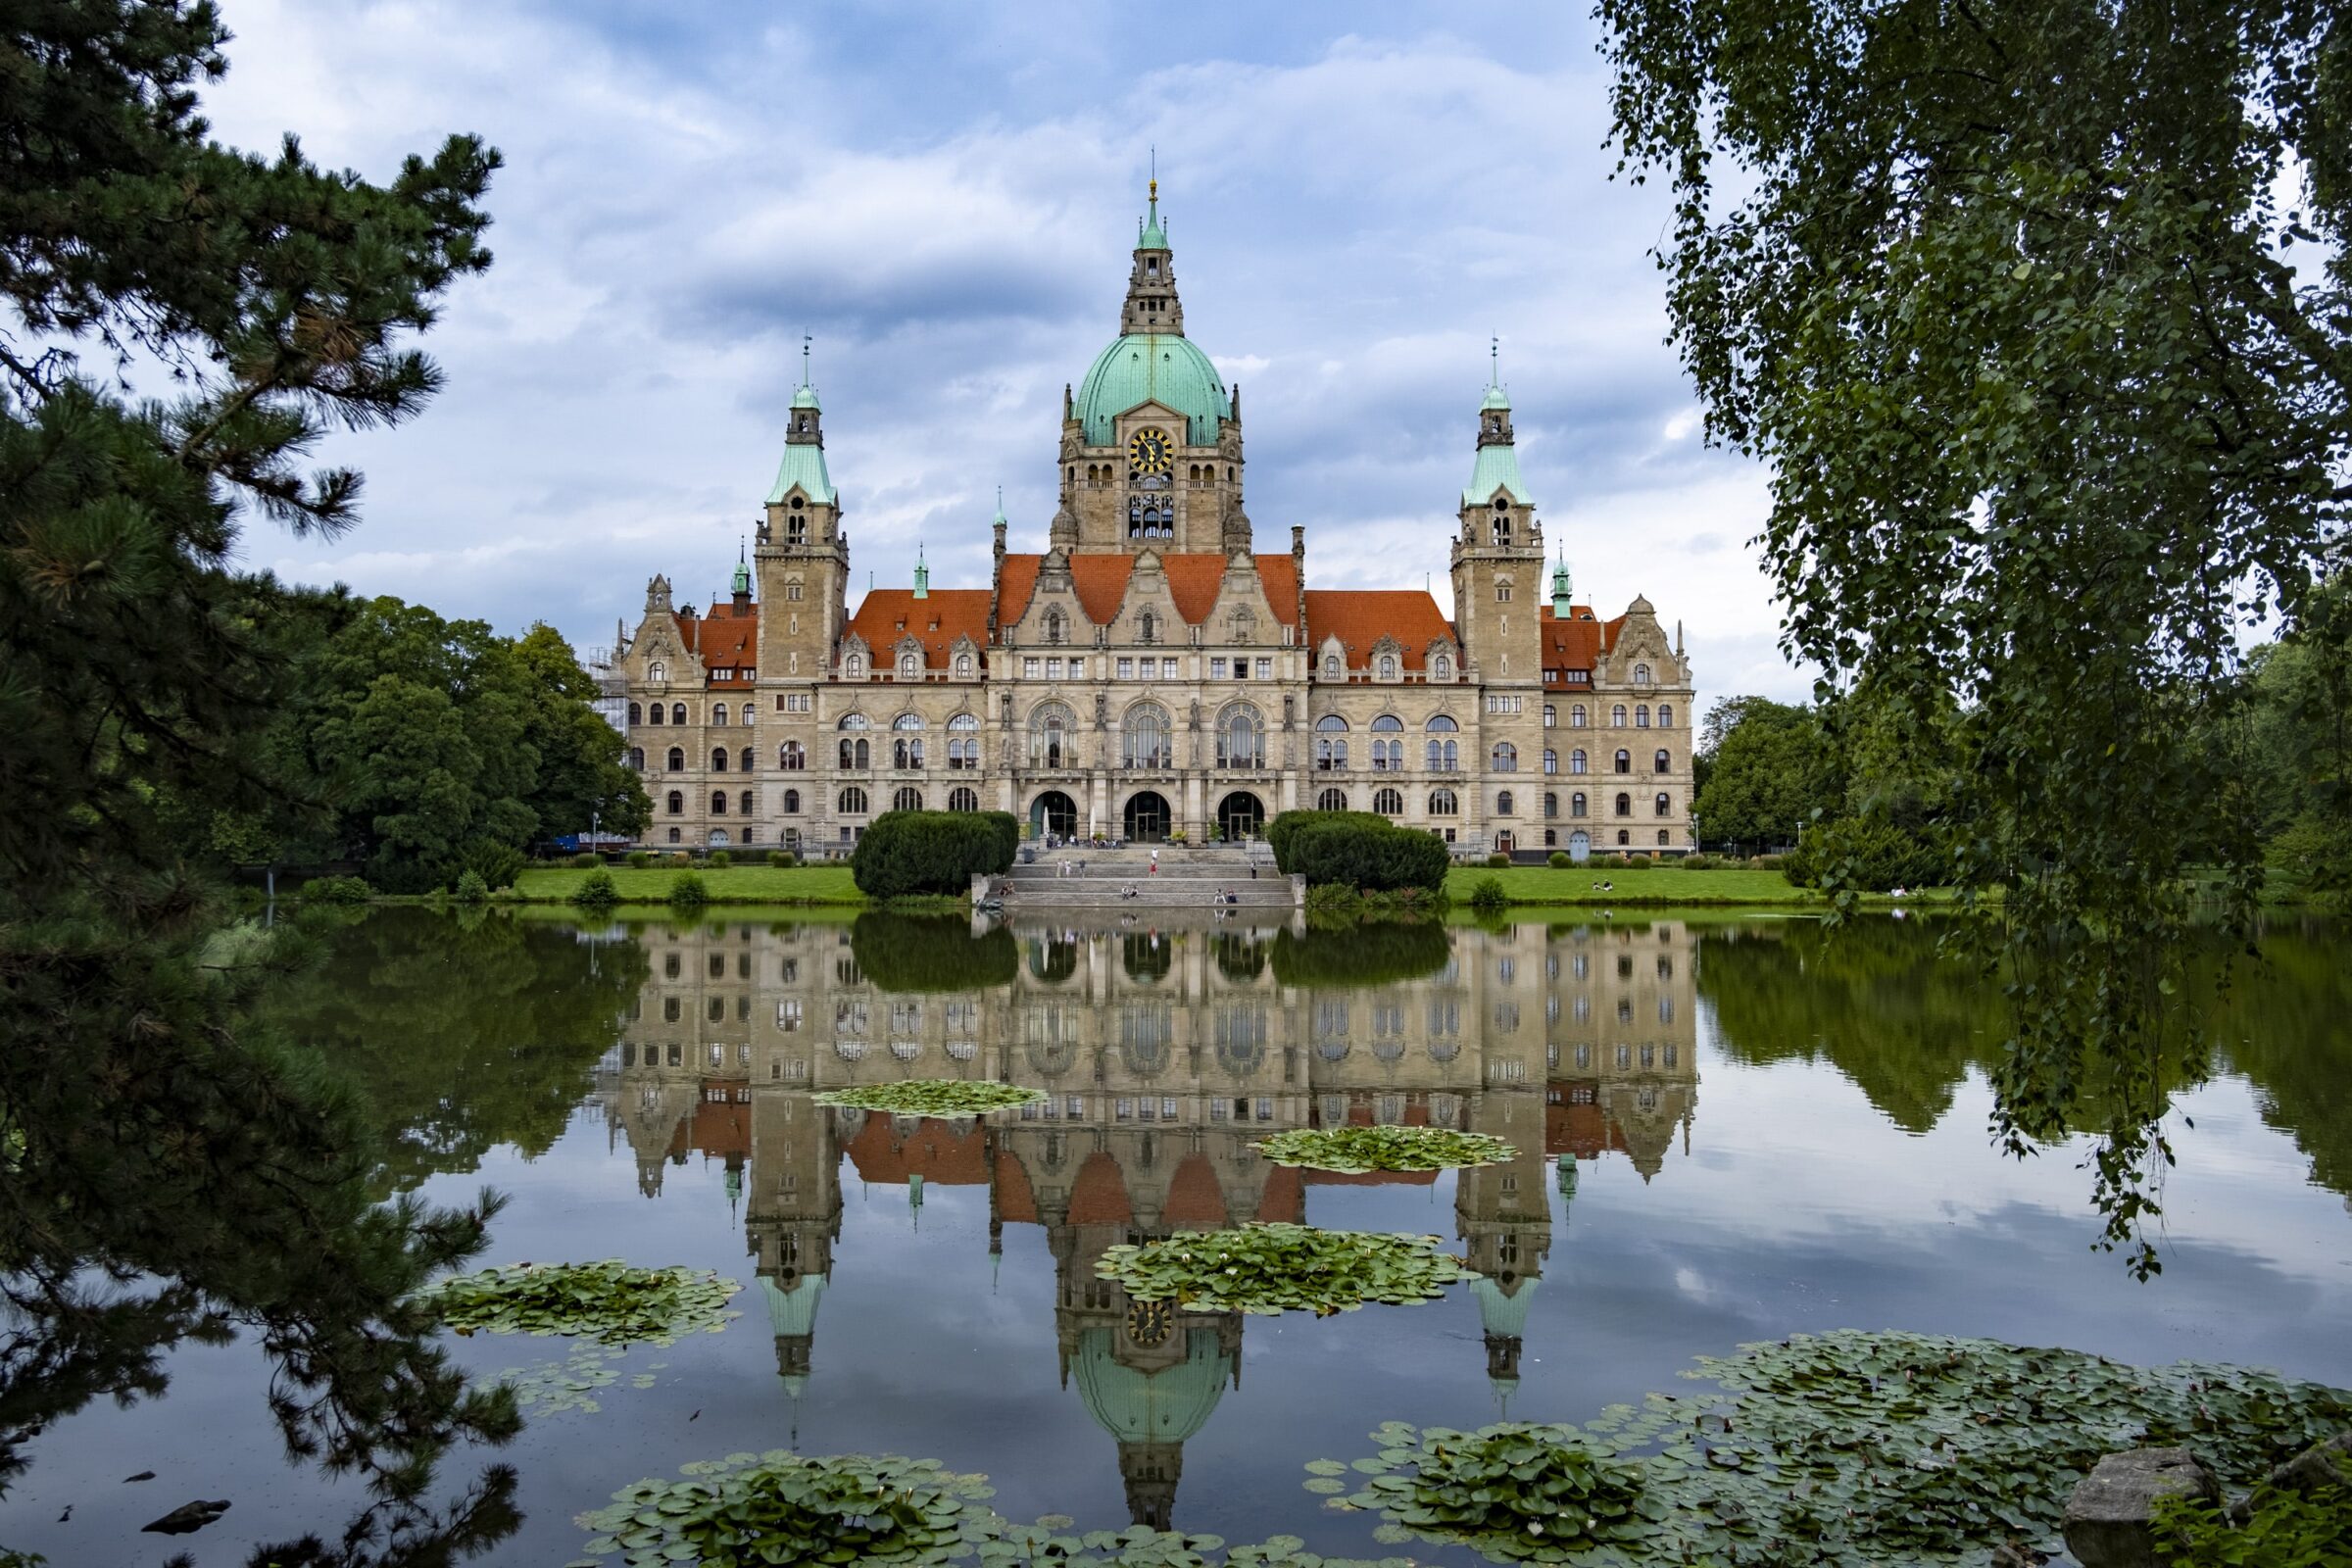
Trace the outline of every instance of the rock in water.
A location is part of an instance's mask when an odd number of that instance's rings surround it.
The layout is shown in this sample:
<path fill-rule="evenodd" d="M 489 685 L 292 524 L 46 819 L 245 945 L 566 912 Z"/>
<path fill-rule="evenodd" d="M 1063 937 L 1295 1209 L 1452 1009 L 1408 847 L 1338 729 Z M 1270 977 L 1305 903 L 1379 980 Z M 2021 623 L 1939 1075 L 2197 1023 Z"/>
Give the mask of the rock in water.
<path fill-rule="evenodd" d="M 2108 1455 L 2076 1487 L 2065 1511 L 2062 1530 L 2068 1548 L 2085 1568 L 2158 1568 L 2152 1513 L 2159 1498 L 2194 1494 L 2218 1503 L 2222 1494 L 2215 1477 L 2185 1448 L 2152 1446 Z"/>
<path fill-rule="evenodd" d="M 142 1533 L 181 1534 L 194 1532 L 215 1521 L 231 1506 L 229 1500 L 192 1501 L 142 1527 Z"/>

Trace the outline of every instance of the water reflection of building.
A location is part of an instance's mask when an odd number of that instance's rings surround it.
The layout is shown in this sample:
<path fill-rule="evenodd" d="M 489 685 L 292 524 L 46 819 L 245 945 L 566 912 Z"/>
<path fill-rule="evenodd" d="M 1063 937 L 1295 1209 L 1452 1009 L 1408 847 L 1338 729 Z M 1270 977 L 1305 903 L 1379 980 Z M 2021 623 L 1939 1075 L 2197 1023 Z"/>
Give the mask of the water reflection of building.
<path fill-rule="evenodd" d="M 1223 929 L 1022 932 L 1011 979 L 937 994 L 883 990 L 862 971 L 848 926 L 644 928 L 652 978 L 632 1010 L 607 1090 L 609 1121 L 636 1157 L 641 1191 L 658 1193 L 665 1161 L 719 1159 L 745 1196 L 745 1228 L 786 1389 L 797 1395 L 810 1373 L 817 1309 L 837 1260 L 844 1158 L 864 1182 L 988 1186 L 993 1250 L 1008 1225 L 1040 1225 L 1056 1267 L 1055 1323 L 1062 1378 L 1114 1442 L 1133 1518 L 1164 1528 L 1171 1522 L 1184 1450 L 1240 1377 L 1242 1318 L 1134 1301 L 1095 1269 L 1106 1248 L 1255 1219 L 1304 1220 L 1312 1188 L 1370 1180 L 1272 1166 L 1250 1146 L 1273 1130 L 1347 1122 L 1443 1126 L 1496 1134 L 1520 1151 L 1513 1160 L 1455 1176 L 1455 1229 L 1474 1270 L 1488 1375 L 1499 1397 L 1515 1389 L 1530 1307 L 1554 1243 L 1547 1160 L 1626 1158 L 1646 1182 L 1662 1168 L 1679 1127 L 1687 1146 L 1695 1099 L 1693 942 L 1681 923 L 1450 932 L 1443 961 L 1411 977 L 1339 990 L 1278 978 L 1269 933 Z M 999 1079 L 1045 1091 L 1045 1101 L 967 1126 L 817 1106 L 810 1093 L 860 1081 L 959 1076 Z"/>

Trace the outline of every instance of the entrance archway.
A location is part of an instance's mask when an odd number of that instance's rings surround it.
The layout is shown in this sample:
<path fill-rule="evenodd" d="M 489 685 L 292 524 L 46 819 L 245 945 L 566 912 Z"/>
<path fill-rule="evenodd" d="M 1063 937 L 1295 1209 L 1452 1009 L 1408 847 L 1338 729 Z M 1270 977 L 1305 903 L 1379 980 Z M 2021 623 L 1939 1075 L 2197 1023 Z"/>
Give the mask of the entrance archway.
<path fill-rule="evenodd" d="M 1226 796 L 1217 807 L 1217 819 L 1224 838 L 1229 842 L 1262 835 L 1265 814 L 1263 804 L 1255 795 L 1247 791 L 1236 791 Z"/>
<path fill-rule="evenodd" d="M 1075 803 L 1065 792 L 1050 790 L 1040 794 L 1032 803 L 1030 816 L 1033 833 L 1040 837 L 1050 834 L 1065 838 L 1074 836 L 1077 829 L 1078 814 Z"/>
<path fill-rule="evenodd" d="M 1172 810 L 1166 799 L 1155 791 L 1140 791 L 1128 800 L 1123 810 L 1124 836 L 1128 842 L 1157 843 L 1166 840 L 1172 822 Z"/>
<path fill-rule="evenodd" d="M 1589 833 L 1583 830 L 1578 830 L 1571 833 L 1568 842 L 1568 851 L 1573 863 L 1583 863 L 1590 859 L 1592 847 Z"/>

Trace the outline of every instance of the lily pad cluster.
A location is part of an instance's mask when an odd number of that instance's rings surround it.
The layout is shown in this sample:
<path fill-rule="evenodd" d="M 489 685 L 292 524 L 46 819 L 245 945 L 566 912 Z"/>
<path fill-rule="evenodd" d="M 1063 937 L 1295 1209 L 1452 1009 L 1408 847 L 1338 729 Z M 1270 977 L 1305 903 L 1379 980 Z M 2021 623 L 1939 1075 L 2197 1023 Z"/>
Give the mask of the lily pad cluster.
<path fill-rule="evenodd" d="M 1459 1260 L 1443 1252 L 1440 1237 L 1337 1231 L 1284 1223 L 1266 1223 L 1214 1232 L 1181 1234 L 1162 1241 L 1106 1249 L 1097 1272 L 1119 1282 L 1136 1300 L 1172 1299 L 1189 1309 L 1265 1314 L 1303 1309 L 1325 1316 L 1374 1302 L 1412 1304 L 1442 1296 L 1446 1285 L 1472 1276 Z"/>
<path fill-rule="evenodd" d="M 612 1506 L 581 1517 L 581 1526 L 600 1533 L 584 1548 L 590 1561 L 616 1553 L 632 1568 L 687 1562 L 717 1568 L 787 1563 L 945 1563 L 974 1545 L 963 1531 L 968 1519 L 984 1537 L 996 1515 L 979 1502 L 994 1494 L 982 1476 L 953 1473 L 934 1460 L 892 1456 L 804 1457 L 778 1449 L 687 1464 L 683 1481 L 644 1480 L 615 1494 Z"/>
<path fill-rule="evenodd" d="M 620 1386 L 623 1374 L 614 1364 L 628 1352 L 591 1343 L 580 1346 L 567 1358 L 543 1362 L 529 1368 L 510 1368 L 500 1374 L 500 1381 L 514 1393 L 517 1404 L 534 1417 L 573 1411 L 592 1413 L 602 1410 L 601 1392 Z M 627 1387 L 634 1390 L 652 1389 L 659 1382 L 657 1375 L 667 1363 L 652 1362 L 643 1370 L 628 1374 Z"/>
<path fill-rule="evenodd" d="M 1047 1098 L 1043 1092 L 985 1080 L 977 1081 L 924 1079 L 853 1087 L 814 1095 L 816 1102 L 902 1114 L 936 1117 L 967 1117 L 1038 1102 Z"/>
<path fill-rule="evenodd" d="M 1494 1136 L 1430 1127 L 1395 1126 L 1345 1126 L 1325 1129 L 1298 1129 L 1278 1133 L 1251 1146 L 1275 1163 L 1351 1174 L 1380 1171 L 1416 1172 L 1486 1165 L 1509 1160 L 1519 1152 L 1511 1144 Z"/>
<path fill-rule="evenodd" d="M 724 1306 L 741 1286 L 707 1269 L 633 1267 L 616 1258 L 577 1264 L 517 1263 L 446 1278 L 427 1287 L 416 1296 L 462 1336 L 478 1331 L 588 1337 L 605 1345 L 670 1344 L 683 1333 L 721 1331 L 733 1315 Z"/>
<path fill-rule="evenodd" d="M 1738 1357 L 1703 1358 L 1690 1376 L 1714 1381 L 1722 1394 L 1614 1405 L 1586 1427 L 1503 1425 L 1469 1434 L 1390 1423 L 1372 1434 L 1382 1448 L 1351 1467 L 1372 1479 L 1350 1494 L 1335 1495 L 1336 1462 L 1311 1464 L 1308 1489 L 1327 1494 L 1329 1506 L 1383 1512 L 1382 1540 L 1405 1534 L 1469 1544 L 1495 1561 L 1544 1555 L 1509 1530 L 1507 1490 L 1535 1484 L 1568 1497 L 1588 1469 L 1608 1508 L 1592 1507 L 1579 1563 L 1659 1565 L 1708 1560 L 1855 1568 L 1884 1563 L 1983 1563 L 2004 1544 L 2055 1552 L 2064 1504 L 2075 1484 L 2107 1451 L 2143 1445 L 2188 1445 L 2230 1484 L 2243 1485 L 2352 1419 L 2352 1394 L 2248 1369 L 2193 1363 L 2138 1369 L 2078 1352 L 1940 1337 L 1843 1332 L 1745 1347 Z"/>

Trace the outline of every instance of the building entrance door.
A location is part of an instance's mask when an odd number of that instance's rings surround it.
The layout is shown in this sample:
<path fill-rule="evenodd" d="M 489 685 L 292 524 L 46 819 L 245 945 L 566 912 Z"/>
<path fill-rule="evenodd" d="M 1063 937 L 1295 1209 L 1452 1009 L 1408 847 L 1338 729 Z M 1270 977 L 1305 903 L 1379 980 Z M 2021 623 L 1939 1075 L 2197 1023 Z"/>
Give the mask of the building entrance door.
<path fill-rule="evenodd" d="M 1038 795 L 1031 808 L 1031 825 L 1033 834 L 1041 838 L 1049 834 L 1067 839 L 1075 835 L 1077 824 L 1077 809 L 1074 801 L 1062 791 L 1050 790 Z"/>
<path fill-rule="evenodd" d="M 1237 791 L 1226 796 L 1219 804 L 1216 816 L 1223 836 L 1228 842 L 1256 837 L 1262 834 L 1265 815 L 1263 805 L 1254 794 L 1245 791 Z"/>
<path fill-rule="evenodd" d="M 1171 808 L 1163 796 L 1152 791 L 1142 791 L 1129 799 L 1123 809 L 1124 838 L 1132 843 L 1160 843 L 1166 840 L 1172 821 Z"/>
<path fill-rule="evenodd" d="M 1590 859 L 1592 846 L 1589 833 L 1583 830 L 1578 830 L 1571 833 L 1568 843 L 1568 850 L 1572 862 L 1581 864 Z"/>

